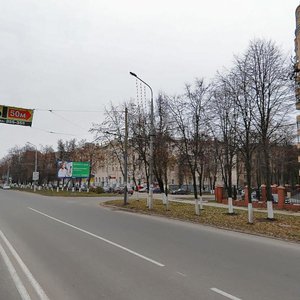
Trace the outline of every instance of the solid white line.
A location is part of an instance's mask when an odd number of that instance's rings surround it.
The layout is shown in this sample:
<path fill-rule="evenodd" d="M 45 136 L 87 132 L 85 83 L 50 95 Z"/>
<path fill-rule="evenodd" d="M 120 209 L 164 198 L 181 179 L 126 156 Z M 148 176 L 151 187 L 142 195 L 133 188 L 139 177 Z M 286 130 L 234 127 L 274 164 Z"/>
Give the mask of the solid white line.
<path fill-rule="evenodd" d="M 31 299 L 27 291 L 17 273 L 14 267 L 4 249 L 0 243 L 0 254 L 1 254 L 9 272 L 20 295 L 22 299 L 23 300 L 31 300 Z"/>
<path fill-rule="evenodd" d="M 164 267 L 165 265 L 147 257 L 136 252 L 119 244 L 116 243 L 97 235 L 68 223 L 37 210 L 30 207 L 27 208 L 46 217 L 68 226 L 72 228 L 87 234 L 98 239 L 103 241 L 109 244 L 119 248 L 132 254 L 136 256 L 154 264 L 161 267 Z"/>
<path fill-rule="evenodd" d="M 16 251 L 7 239 L 1 230 L 0 231 L 0 235 L 3 240 L 8 248 L 11 252 L 14 257 L 19 264 L 24 273 L 31 284 L 35 290 L 41 300 L 49 300 L 49 299 L 42 288 L 33 276 L 31 272 L 29 270 Z"/>
<path fill-rule="evenodd" d="M 240 298 L 238 298 L 221 290 L 216 288 L 211 288 L 211 290 L 224 296 L 230 299 L 235 300 L 243 300 Z"/>

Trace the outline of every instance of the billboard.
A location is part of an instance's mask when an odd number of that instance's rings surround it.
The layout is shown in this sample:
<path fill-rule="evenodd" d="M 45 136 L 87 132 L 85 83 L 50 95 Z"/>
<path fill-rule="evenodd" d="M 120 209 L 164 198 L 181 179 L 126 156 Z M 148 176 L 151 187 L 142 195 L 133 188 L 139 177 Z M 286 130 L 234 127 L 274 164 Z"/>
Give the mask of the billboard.
<path fill-rule="evenodd" d="M 60 178 L 89 178 L 90 174 L 90 163 L 88 162 L 76 162 L 62 161 L 58 161 L 58 168 L 57 177 Z"/>
<path fill-rule="evenodd" d="M 14 125 L 31 126 L 32 124 L 33 114 L 33 110 L 31 109 L 12 107 L 4 106 L 0 105 L 0 123 L 4 123 Z"/>

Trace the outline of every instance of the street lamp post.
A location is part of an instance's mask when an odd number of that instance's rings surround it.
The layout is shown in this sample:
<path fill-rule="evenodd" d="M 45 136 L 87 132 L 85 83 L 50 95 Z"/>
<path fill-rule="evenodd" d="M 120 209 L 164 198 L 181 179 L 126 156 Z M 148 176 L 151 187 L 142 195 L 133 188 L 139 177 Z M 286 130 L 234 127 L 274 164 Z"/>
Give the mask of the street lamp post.
<path fill-rule="evenodd" d="M 129 74 L 136 78 L 143 83 L 150 89 L 151 93 L 151 99 L 150 106 L 151 104 L 150 119 L 150 152 L 149 171 L 149 209 L 152 209 L 153 205 L 153 146 L 154 126 L 154 116 L 153 97 L 153 91 L 150 85 L 148 84 L 136 75 L 135 73 L 131 72 Z"/>
<path fill-rule="evenodd" d="M 124 155 L 124 205 L 127 205 L 128 197 L 128 158 L 128 109 L 126 105 L 125 110 L 125 130 Z"/>
<path fill-rule="evenodd" d="M 33 146 L 34 146 L 36 150 L 35 151 L 35 170 L 34 168 L 35 172 L 34 170 L 35 174 L 37 171 L 37 146 L 29 142 L 28 143 Z M 36 180 L 34 180 L 34 192 L 36 192 Z"/>

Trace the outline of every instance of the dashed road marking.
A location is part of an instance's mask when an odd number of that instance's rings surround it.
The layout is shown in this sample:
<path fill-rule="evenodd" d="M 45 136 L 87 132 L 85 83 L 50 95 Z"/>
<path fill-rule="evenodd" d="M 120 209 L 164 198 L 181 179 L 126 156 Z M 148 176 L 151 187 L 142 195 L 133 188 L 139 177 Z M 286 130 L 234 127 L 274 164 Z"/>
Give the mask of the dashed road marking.
<path fill-rule="evenodd" d="M 211 288 L 211 290 L 221 295 L 224 295 L 222 296 L 229 298 L 227 299 L 236 300 L 241 300 L 243 299 L 234 296 L 219 289 L 215 288 Z"/>
<path fill-rule="evenodd" d="M 87 234 L 93 237 L 103 241 L 118 248 L 123 250 L 136 256 L 154 264 L 161 267 L 164 267 L 165 265 L 157 261 L 138 253 L 139 252 L 134 251 L 119 244 L 111 241 L 107 239 L 97 235 L 66 222 L 46 214 L 42 212 L 37 210 L 30 207 L 27 208 L 31 210 L 55 221 L 70 227 L 79 231 Z"/>

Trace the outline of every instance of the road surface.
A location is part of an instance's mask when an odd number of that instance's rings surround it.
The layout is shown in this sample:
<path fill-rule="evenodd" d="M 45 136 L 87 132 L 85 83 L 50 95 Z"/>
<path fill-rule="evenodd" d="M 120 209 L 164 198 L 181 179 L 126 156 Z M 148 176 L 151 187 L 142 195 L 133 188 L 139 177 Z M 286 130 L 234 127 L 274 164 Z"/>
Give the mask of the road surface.
<path fill-rule="evenodd" d="M 100 198 L 71 198 L 49 197 L 9 190 L 0 190 L 0 251 L 0 295 L 0 299 L 55 299 L 59 300 L 70 299 L 154 300 L 183 299 L 224 300 L 228 299 L 269 300 L 300 300 L 300 245 L 272 239 L 247 235 L 159 217 L 142 215 L 106 208 L 99 206 Z"/>

